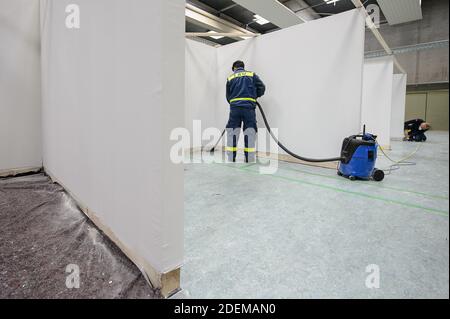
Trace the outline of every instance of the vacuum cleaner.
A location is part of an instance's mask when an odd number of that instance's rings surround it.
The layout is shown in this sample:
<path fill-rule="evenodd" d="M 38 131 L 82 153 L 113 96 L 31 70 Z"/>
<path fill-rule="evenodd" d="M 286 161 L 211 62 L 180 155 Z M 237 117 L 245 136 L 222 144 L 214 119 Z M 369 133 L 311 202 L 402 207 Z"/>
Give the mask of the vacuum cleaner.
<path fill-rule="evenodd" d="M 319 159 L 309 158 L 298 155 L 292 152 L 281 143 L 273 133 L 267 119 L 262 107 L 259 102 L 256 102 L 266 127 L 274 141 L 288 154 L 293 157 L 302 161 L 314 163 L 335 162 L 339 162 L 337 175 L 353 180 L 369 180 L 382 181 L 386 175 L 382 170 L 375 168 L 377 157 L 378 144 L 376 140 L 377 136 L 366 132 L 364 125 L 363 133 L 358 135 L 353 135 L 344 139 L 342 146 L 340 157 Z M 225 133 L 224 129 L 220 138 L 210 152 L 213 153 Z"/>
<path fill-rule="evenodd" d="M 362 135 L 356 135 L 345 138 L 342 146 L 340 162 L 338 168 L 338 175 L 349 178 L 351 180 L 361 179 L 366 180 L 372 179 L 376 181 L 381 181 L 384 179 L 385 175 L 384 171 L 376 168 L 375 167 L 377 156 L 378 144 L 376 141 L 377 136 L 365 132 L 365 125 Z"/>

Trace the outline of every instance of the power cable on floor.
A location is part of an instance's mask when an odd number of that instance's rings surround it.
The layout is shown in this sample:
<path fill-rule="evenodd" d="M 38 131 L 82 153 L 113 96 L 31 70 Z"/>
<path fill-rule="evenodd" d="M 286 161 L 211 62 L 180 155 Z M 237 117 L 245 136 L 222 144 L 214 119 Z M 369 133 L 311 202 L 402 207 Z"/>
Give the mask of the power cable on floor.
<path fill-rule="evenodd" d="M 420 143 L 414 151 L 405 157 L 399 160 L 395 160 L 390 157 L 383 148 L 383 147 L 379 145 L 379 148 L 386 158 L 393 163 L 393 164 L 382 170 L 384 170 L 385 171 L 385 175 L 389 175 L 394 171 L 399 169 L 403 166 L 414 166 L 418 163 L 406 161 L 415 155 L 420 149 L 422 146 Z"/>

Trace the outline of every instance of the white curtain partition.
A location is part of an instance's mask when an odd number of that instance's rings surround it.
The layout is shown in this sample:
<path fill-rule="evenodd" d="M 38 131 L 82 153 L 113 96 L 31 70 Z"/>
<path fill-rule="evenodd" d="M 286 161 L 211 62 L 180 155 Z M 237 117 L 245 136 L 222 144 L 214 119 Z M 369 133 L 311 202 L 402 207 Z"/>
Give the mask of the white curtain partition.
<path fill-rule="evenodd" d="M 362 77 L 364 54 L 364 17 L 358 9 L 341 14 L 285 29 L 253 39 L 239 42 L 216 49 L 217 66 L 208 70 L 213 59 L 208 52 L 209 58 L 204 62 L 205 53 L 195 47 L 201 67 L 202 73 L 208 73 L 208 77 L 195 77 L 200 80 L 187 81 L 187 92 L 198 92 L 207 94 L 207 100 L 196 102 L 194 108 L 201 111 L 197 117 L 205 113 L 205 118 L 214 118 L 214 126 L 221 130 L 227 122 L 229 107 L 225 98 L 225 85 L 233 62 L 239 59 L 245 61 L 248 69 L 254 71 L 260 76 L 267 86 L 267 93 L 260 101 L 273 128 L 278 128 L 280 140 L 293 151 L 308 157 L 334 157 L 339 155 L 343 138 L 360 132 Z M 217 92 L 215 103 L 209 102 L 213 95 L 205 89 Z M 192 52 L 188 52 L 187 63 L 192 63 Z M 261 117 L 259 117 L 259 127 L 264 127 Z M 211 107 L 214 107 L 215 115 L 211 115 Z M 217 73 L 216 79 L 210 76 Z M 189 45 L 190 49 L 194 49 L 194 45 Z M 259 151 L 266 151 L 260 146 Z M 320 41 L 316 40 L 320 33 Z"/>
<path fill-rule="evenodd" d="M 383 57 L 381 58 L 367 59 L 364 64 L 363 96 L 361 124 L 366 126 L 367 131 L 378 136 L 378 142 L 382 147 L 390 148 L 391 128 L 391 116 L 393 80 L 393 74 L 394 66 L 392 57 Z"/>
<path fill-rule="evenodd" d="M 154 270 L 158 275 L 180 267 L 183 257 L 183 167 L 172 163 L 169 156 L 172 143 L 169 139 L 172 128 L 184 127 L 184 0 L 178 0 L 95 0 L 43 0 L 42 9 L 43 113 L 44 166 L 46 170 L 59 181 L 113 234 L 141 268 Z M 66 6 L 73 3 L 80 5 L 80 29 L 68 29 L 65 24 Z"/>
<path fill-rule="evenodd" d="M 404 135 L 405 110 L 406 104 L 407 74 L 394 74 L 393 79 L 392 100 L 391 133 L 391 138 L 397 140 L 402 139 Z"/>
<path fill-rule="evenodd" d="M 41 95 L 39 9 L 39 1 L 21 0 L 0 0 L 0 175 L 29 170 L 42 167 L 41 118 Z"/>
<path fill-rule="evenodd" d="M 216 108 L 218 80 L 217 73 L 217 49 L 213 47 L 191 40 L 186 40 L 185 45 L 185 57 L 186 61 L 185 78 L 186 85 L 185 88 L 185 98 L 186 102 L 185 117 L 186 127 L 192 135 L 194 134 L 193 121 L 200 121 L 201 125 L 200 130 L 204 130 L 210 127 L 214 127 L 216 122 Z M 191 143 L 190 148 L 198 148 L 202 146 L 202 139 L 191 137 Z"/>

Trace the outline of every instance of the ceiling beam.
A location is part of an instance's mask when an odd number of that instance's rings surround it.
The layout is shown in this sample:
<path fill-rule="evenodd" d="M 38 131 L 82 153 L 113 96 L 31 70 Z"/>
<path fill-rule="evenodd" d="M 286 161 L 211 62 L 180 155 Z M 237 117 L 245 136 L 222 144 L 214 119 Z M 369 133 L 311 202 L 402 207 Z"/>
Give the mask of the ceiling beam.
<path fill-rule="evenodd" d="M 221 46 L 221 45 L 206 38 L 202 37 L 190 37 L 189 39 L 194 41 L 208 45 L 216 48 Z"/>
<path fill-rule="evenodd" d="M 242 40 L 246 38 L 255 36 L 255 33 L 252 32 L 238 26 L 218 17 L 211 14 L 190 4 L 186 4 L 186 20 L 191 23 L 206 29 L 214 31 L 220 33 L 241 34 L 246 36 L 232 36 L 233 39 L 238 40 Z"/>
<path fill-rule="evenodd" d="M 235 3 L 229 6 L 219 10 L 209 6 L 199 0 L 186 0 L 186 3 L 194 6 L 195 7 L 200 9 L 212 15 L 228 22 L 232 24 L 233 25 L 246 29 L 246 30 L 254 33 L 258 33 L 259 32 L 252 28 L 249 25 L 237 20 L 226 14 L 226 10 L 227 11 L 235 7 L 238 7 L 239 5 Z"/>
<path fill-rule="evenodd" d="M 282 3 L 291 10 L 298 16 L 305 21 L 309 21 L 321 18 L 321 16 L 315 11 L 306 3 L 302 0 L 289 0 L 285 2 Z"/>
<path fill-rule="evenodd" d="M 237 3 L 243 7 L 261 16 L 281 28 L 285 28 L 300 24 L 307 21 L 305 21 L 288 8 L 276 0 L 233 0 Z"/>
<path fill-rule="evenodd" d="M 244 38 L 249 38 L 259 36 L 259 34 L 244 34 L 239 32 L 229 33 L 224 33 L 216 32 L 212 33 L 206 32 L 186 32 L 185 35 L 187 37 L 218 37 L 241 38 L 246 37 Z"/>
<path fill-rule="evenodd" d="M 436 41 L 411 45 L 404 46 L 392 48 L 393 53 L 396 55 L 411 53 L 420 51 L 436 49 L 449 48 L 449 40 L 439 40 L 441 41 Z M 370 51 L 365 53 L 365 58 L 372 58 L 386 56 L 386 52 L 383 50 L 379 50 L 375 51 Z"/>
<path fill-rule="evenodd" d="M 387 54 L 387 55 L 391 55 L 393 57 L 394 63 L 398 70 L 402 73 L 407 74 L 405 70 L 398 61 L 395 56 L 394 53 L 384 39 L 365 8 L 361 1 L 362 0 L 352 0 L 352 1 L 355 6 L 355 7 L 360 9 L 364 12 L 366 19 L 366 23 L 367 27 L 371 30 L 375 37 L 378 41 Z"/>

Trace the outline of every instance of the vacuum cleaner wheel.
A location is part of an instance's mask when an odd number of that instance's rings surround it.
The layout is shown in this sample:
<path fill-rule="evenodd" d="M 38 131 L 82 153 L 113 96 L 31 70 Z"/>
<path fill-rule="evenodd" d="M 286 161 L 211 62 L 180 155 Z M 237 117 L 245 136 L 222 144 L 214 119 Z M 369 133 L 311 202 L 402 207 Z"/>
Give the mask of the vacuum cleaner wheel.
<path fill-rule="evenodd" d="M 383 171 L 378 169 L 375 169 L 373 173 L 373 179 L 378 182 L 382 181 L 384 179 L 385 175 Z"/>

